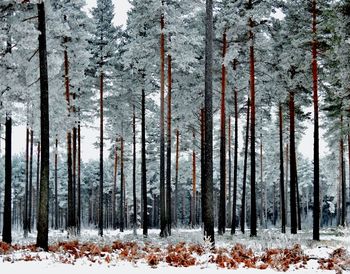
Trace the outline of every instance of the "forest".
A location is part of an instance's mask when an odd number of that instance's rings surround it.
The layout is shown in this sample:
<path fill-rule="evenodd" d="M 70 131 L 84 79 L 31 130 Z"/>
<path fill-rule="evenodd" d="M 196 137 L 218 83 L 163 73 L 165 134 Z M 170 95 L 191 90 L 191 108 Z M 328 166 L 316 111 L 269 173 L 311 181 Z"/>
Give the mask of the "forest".
<path fill-rule="evenodd" d="M 76 259 L 81 257 L 70 250 L 87 248 L 81 241 L 87 237 L 90 244 L 111 241 L 109 248 L 88 245 L 88 252 L 102 257 L 111 250 L 122 250 L 120 256 L 129 260 L 123 251 L 138 250 L 143 243 L 150 255 L 132 254 L 144 258 L 151 267 L 163 262 L 177 266 L 189 266 L 201 261 L 189 253 L 195 252 L 200 256 L 213 252 L 212 259 L 205 259 L 206 264 L 215 262 L 219 267 L 238 268 L 243 256 L 257 258 L 243 263 L 249 268 L 288 270 L 285 265 L 309 262 L 313 257 L 306 250 L 328 241 L 341 248 L 333 250 L 329 258 L 318 257 L 319 268 L 338 271 L 350 269 L 350 243 L 346 242 L 350 193 L 350 0 L 216 0 L 129 0 L 130 7 L 125 25 L 116 25 L 114 21 L 120 1 L 100 0 L 90 9 L 86 0 L 0 0 L 0 164 L 0 230 L 2 238 L 0 256 L 5 262 L 8 254 L 26 248 L 54 253 L 63 248 Z M 268 250 L 260 257 L 239 243 L 241 238 L 248 245 L 256 246 L 261 238 L 266 244 L 274 236 L 276 248 L 281 244 L 279 251 Z M 82 143 L 85 138 L 95 138 L 96 155 L 89 159 L 83 159 Z M 307 141 L 313 152 L 311 159 L 299 146 L 309 129 L 313 138 Z M 167 248 L 167 256 L 147 244 L 152 240 L 175 245 Z M 281 252 L 298 258 L 292 262 L 272 257 Z M 20 137 L 25 145 L 24 152 L 13 153 Z M 235 245 L 230 252 L 220 250 L 226 240 Z M 25 126 L 24 136 L 13 136 L 14 129 Z M 87 136 L 92 128 L 99 136 Z M 20 249 L 17 244 L 34 244 Z M 290 244 L 287 239 L 297 244 L 283 251 Z M 191 239 L 199 244 L 191 247 Z M 303 240 L 311 244 L 303 247 Z"/>

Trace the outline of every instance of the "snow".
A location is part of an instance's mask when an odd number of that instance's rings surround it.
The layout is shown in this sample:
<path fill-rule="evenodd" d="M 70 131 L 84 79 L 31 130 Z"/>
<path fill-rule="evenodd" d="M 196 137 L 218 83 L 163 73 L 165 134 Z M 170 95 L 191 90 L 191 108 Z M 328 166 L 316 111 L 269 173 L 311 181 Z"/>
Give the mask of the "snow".
<path fill-rule="evenodd" d="M 208 263 L 210 254 L 202 237 L 201 229 L 190 230 L 186 229 L 173 230 L 172 236 L 166 239 L 160 239 L 158 230 L 149 229 L 149 237 L 144 240 L 141 229 L 137 231 L 138 235 L 134 236 L 132 230 L 128 230 L 122 233 L 116 230 L 105 230 L 102 238 L 97 236 L 97 231 L 93 229 L 85 229 L 79 238 L 67 238 L 66 232 L 58 231 L 50 231 L 49 237 L 51 245 L 66 241 L 79 240 L 79 243 L 94 243 L 100 246 L 109 245 L 116 241 L 127 242 L 136 242 L 140 248 L 146 244 L 158 247 L 164 251 L 169 244 L 175 245 L 180 242 L 200 244 L 206 249 L 203 255 L 193 254 L 198 265 L 187 267 L 174 267 L 163 261 L 154 267 L 149 266 L 145 259 L 136 260 L 131 262 L 120 259 L 118 251 L 108 254 L 110 260 L 106 260 L 107 255 L 95 256 L 93 260 L 89 257 L 74 258 L 72 254 L 65 253 L 63 250 L 55 253 L 51 252 L 34 252 L 27 250 L 19 250 L 7 255 L 0 255 L 0 265 L 1 273 L 34 273 L 38 274 L 45 273 L 55 274 L 95 273 L 107 274 L 112 273 L 142 273 L 147 272 L 153 274 L 167 272 L 179 274 L 199 271 L 204 274 L 208 273 L 228 273 L 234 270 L 220 268 L 214 263 Z M 261 255 L 266 249 L 275 248 L 291 248 L 299 243 L 304 254 L 310 257 L 304 269 L 301 264 L 291 265 L 286 272 L 301 273 L 335 273 L 335 271 L 321 270 L 318 260 L 322 258 L 327 260 L 336 248 L 345 248 L 349 254 L 350 244 L 349 230 L 333 229 L 323 230 L 321 234 L 322 240 L 319 242 L 311 241 L 311 231 L 305 231 L 296 235 L 282 234 L 277 229 L 260 230 L 257 238 L 250 238 L 248 233 L 231 236 L 229 232 L 222 236 L 216 236 L 216 247 L 231 249 L 235 244 L 240 243 L 254 251 L 254 256 Z M 249 274 L 279 272 L 270 268 L 263 270 L 248 268 L 241 262 L 235 273 Z M 21 232 L 16 232 L 13 236 L 14 240 L 13 244 L 26 245 L 35 243 L 35 234 L 31 233 L 28 238 L 24 239 Z M 24 260 L 29 257 L 29 261 Z"/>

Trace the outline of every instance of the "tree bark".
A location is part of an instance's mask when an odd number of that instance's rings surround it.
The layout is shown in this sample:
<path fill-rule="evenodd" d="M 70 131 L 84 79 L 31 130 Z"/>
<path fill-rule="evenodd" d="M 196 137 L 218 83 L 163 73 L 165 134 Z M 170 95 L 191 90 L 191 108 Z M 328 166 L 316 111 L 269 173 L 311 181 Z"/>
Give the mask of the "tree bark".
<path fill-rule="evenodd" d="M 37 145 L 37 165 L 36 176 L 37 174 L 36 181 L 36 224 L 38 220 L 39 204 L 39 200 L 40 182 L 40 150 L 41 152 L 40 140 Z"/>
<path fill-rule="evenodd" d="M 148 223 L 147 192 L 147 182 L 146 155 L 146 148 L 145 121 L 145 90 L 143 86 L 142 90 L 141 117 L 141 183 L 142 187 L 143 215 L 143 236 L 146 237 L 148 236 Z M 144 75 L 142 75 L 142 78 L 144 78 Z"/>
<path fill-rule="evenodd" d="M 247 123 L 246 128 L 245 145 L 244 158 L 243 177 L 242 197 L 241 214 L 241 231 L 244 235 L 245 231 L 245 215 L 246 195 L 246 189 L 247 169 L 247 164 L 248 152 L 249 132 L 250 112 L 250 98 L 248 98 L 247 107 Z"/>
<path fill-rule="evenodd" d="M 116 141 L 114 154 L 114 176 L 113 180 L 112 197 L 112 223 L 113 229 L 116 229 L 117 227 L 116 207 L 116 203 L 117 185 L 117 168 L 118 164 L 117 145 L 117 139 Z"/>
<path fill-rule="evenodd" d="M 171 228 L 172 218 L 171 213 L 172 209 L 171 194 L 172 191 L 171 186 L 171 143 L 172 145 L 171 138 L 172 138 L 171 134 L 172 126 L 171 122 L 172 116 L 172 110 L 171 106 L 172 102 L 172 59 L 171 54 L 168 54 L 168 99 L 167 128 L 167 158 L 166 181 L 166 186 L 167 192 L 166 190 L 167 219 L 168 231 L 169 237 L 171 234 Z"/>
<path fill-rule="evenodd" d="M 46 43 L 46 23 L 44 2 L 37 4 L 38 8 L 38 29 L 40 33 L 39 36 L 39 52 L 40 74 L 40 89 L 41 131 L 41 147 L 42 145 L 41 153 L 40 190 L 38 222 L 37 243 L 36 241 L 37 246 L 43 248 L 46 252 L 48 249 L 48 211 L 49 205 L 48 201 L 49 187 L 49 160 L 50 156 L 49 127 L 49 109 L 48 86 L 47 54 Z"/>
<path fill-rule="evenodd" d="M 192 188 L 191 207 L 191 218 L 190 222 L 193 229 L 196 225 L 196 193 L 197 189 L 196 184 L 196 161 L 195 142 L 195 131 L 193 128 L 193 140 L 192 159 Z"/>
<path fill-rule="evenodd" d="M 58 227 L 58 140 L 56 135 L 55 144 L 55 153 L 54 168 L 54 172 L 55 190 L 55 222 L 54 227 L 57 231 Z"/>
<path fill-rule="evenodd" d="M 24 238 L 27 238 L 28 236 L 28 214 L 29 194 L 29 137 L 30 135 L 29 130 L 29 126 L 27 122 L 26 133 L 26 144 L 25 163 L 25 196 L 24 201 L 23 220 L 23 226 Z"/>
<path fill-rule="evenodd" d="M 213 200 L 213 138 L 212 134 L 213 128 L 212 99 L 213 85 L 212 87 L 213 70 L 212 72 L 213 64 L 213 0 L 206 0 L 206 14 L 205 25 L 206 29 L 205 50 L 205 92 L 204 96 L 205 136 L 205 166 L 204 175 L 205 173 L 204 183 L 202 186 L 202 196 L 203 200 L 202 217 L 204 224 L 204 236 L 210 238 L 210 242 L 215 243 L 214 232 L 214 223 Z"/>
<path fill-rule="evenodd" d="M 228 208 L 227 217 L 227 224 L 229 227 L 232 223 L 231 214 L 232 216 L 231 208 L 232 210 L 232 190 L 231 192 L 232 186 L 232 167 L 231 146 L 231 116 L 229 116 L 228 125 L 228 182 L 229 180 L 228 187 L 228 197 L 227 210 Z"/>
<path fill-rule="evenodd" d="M 234 112 L 235 118 L 235 125 L 234 156 L 234 175 L 233 198 L 232 213 L 232 217 L 231 234 L 235 234 L 237 221 L 236 219 L 237 205 L 237 189 L 238 181 L 237 183 L 238 163 L 238 121 L 239 117 L 238 102 L 238 96 L 237 85 L 234 89 L 234 104 L 235 108 Z M 233 64 L 233 69 L 235 73 L 237 69 L 237 59 L 234 59 Z M 243 233 L 244 231 L 244 226 L 243 228 Z M 248 127 L 247 131 L 250 128 Z"/>
<path fill-rule="evenodd" d="M 164 129 L 164 102 L 165 80 L 165 41 L 164 28 L 165 24 L 164 19 L 164 11 L 162 10 L 160 22 L 161 22 L 160 50 L 160 62 L 161 60 L 160 69 L 160 231 L 160 237 L 167 237 L 168 235 L 167 227 L 166 204 L 165 178 L 165 152 Z M 161 0 L 162 8 L 164 8 L 164 0 Z"/>
<path fill-rule="evenodd" d="M 99 190 L 99 217 L 98 228 L 99 230 L 98 235 L 102 237 L 103 235 L 103 183 L 104 178 L 103 169 L 104 171 L 103 164 L 103 121 L 104 117 L 103 108 L 103 99 L 104 79 L 104 74 L 101 66 L 100 79 L 100 162 L 99 171 L 100 175 Z"/>
<path fill-rule="evenodd" d="M 176 133 L 176 158 L 175 177 L 175 191 L 174 210 L 174 223 L 175 227 L 177 227 L 178 221 L 178 181 L 179 163 L 179 131 L 177 128 Z"/>
<path fill-rule="evenodd" d="M 81 218 L 82 220 L 81 211 L 81 129 L 80 120 L 78 123 L 78 151 L 77 174 L 77 231 L 78 235 L 80 235 L 81 229 Z"/>
<path fill-rule="evenodd" d="M 280 193 L 281 213 L 281 227 L 282 233 L 286 233 L 286 217 L 285 200 L 284 179 L 284 166 L 283 145 L 283 120 L 282 105 L 280 102 L 279 107 L 279 133 L 280 153 Z"/>
<path fill-rule="evenodd" d="M 133 105 L 133 150 L 133 234 L 136 235 L 137 233 L 137 207 L 136 188 L 136 121 L 135 110 L 135 106 Z"/>
<path fill-rule="evenodd" d="M 313 220 L 313 240 L 320 240 L 319 230 L 320 216 L 320 198 L 319 194 L 320 190 L 319 175 L 319 130 L 318 111 L 318 79 L 317 56 L 317 51 L 316 24 L 317 24 L 316 20 L 317 16 L 316 11 L 316 0 L 312 0 L 312 31 L 313 35 L 312 48 L 312 63 L 313 85 L 313 94 L 314 116 L 314 177 L 314 197 Z"/>
<path fill-rule="evenodd" d="M 296 235 L 297 231 L 297 213 L 296 206 L 297 208 L 296 199 L 296 162 L 295 139 L 295 113 L 294 96 L 294 92 L 290 92 L 289 97 L 290 120 L 290 200 L 291 222 L 291 233 Z"/>
<path fill-rule="evenodd" d="M 254 45 L 254 38 L 252 29 L 253 27 L 253 23 L 252 18 L 249 18 L 249 26 L 250 28 L 249 33 L 249 37 L 251 42 L 250 49 L 250 88 L 251 110 L 251 152 L 250 150 L 251 156 L 251 175 L 250 179 L 251 187 L 251 216 L 250 221 L 251 225 L 250 230 L 251 228 L 251 236 L 257 236 L 257 226 L 256 203 L 256 175 L 255 146 L 255 87 L 255 68 Z"/>
<path fill-rule="evenodd" d="M 225 101 L 226 77 L 226 69 L 224 63 L 222 63 L 221 96 L 221 123 L 220 146 L 220 199 L 219 210 L 218 231 L 219 235 L 223 235 L 225 233 L 226 219 L 226 124 Z M 227 43 L 226 38 L 226 30 L 223 35 L 223 47 L 222 58 L 224 62 L 226 54 Z"/>
<path fill-rule="evenodd" d="M 121 144 L 121 156 L 120 154 L 121 162 L 121 179 L 120 202 L 120 232 L 124 232 L 124 225 L 125 209 L 125 205 L 124 198 L 125 200 L 124 193 L 124 141 L 122 136 L 120 140 Z"/>
<path fill-rule="evenodd" d="M 3 220 L 2 241 L 11 244 L 12 240 L 12 208 L 11 210 L 12 202 L 12 197 L 11 193 L 12 183 L 12 119 L 9 113 L 6 113 L 5 132 L 5 180 L 4 211 Z"/>
<path fill-rule="evenodd" d="M 34 133 L 32 129 L 30 131 L 30 148 L 29 167 L 29 193 L 28 200 L 29 198 L 28 211 L 28 232 L 31 233 L 32 225 L 32 218 L 33 220 L 32 214 L 33 202 L 32 204 L 33 194 L 33 141 Z"/>
<path fill-rule="evenodd" d="M 341 122 L 341 126 L 340 131 L 341 131 L 340 136 L 340 162 L 341 166 L 340 170 L 341 182 L 341 225 L 345 227 L 346 225 L 347 210 L 346 205 L 347 204 L 346 200 L 346 189 L 345 170 L 344 151 L 344 140 L 342 134 L 343 136 L 343 116 L 342 114 L 340 118 Z"/>

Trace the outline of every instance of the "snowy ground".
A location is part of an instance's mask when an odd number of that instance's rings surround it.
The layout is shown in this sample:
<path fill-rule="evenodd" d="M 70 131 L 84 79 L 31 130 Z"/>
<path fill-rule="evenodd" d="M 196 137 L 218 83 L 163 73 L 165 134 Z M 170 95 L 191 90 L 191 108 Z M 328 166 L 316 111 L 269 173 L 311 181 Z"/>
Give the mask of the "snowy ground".
<path fill-rule="evenodd" d="M 339 230 L 331 229 L 322 231 L 320 243 L 310 240 L 312 236 L 311 232 L 302 232 L 296 235 L 282 234 L 277 230 L 260 230 L 257 238 L 252 239 L 247 235 L 239 234 L 232 237 L 228 231 L 224 236 L 216 236 L 216 251 L 212 252 L 207 242 L 203 241 L 201 230 L 173 230 L 172 236 L 166 239 L 161 239 L 158 235 L 160 230 L 150 230 L 148 239 L 143 239 L 141 229 L 135 237 L 130 230 L 122 233 L 118 231 L 106 230 L 103 238 L 97 236 L 97 230 L 91 230 L 85 229 L 79 239 L 68 239 L 66 232 L 52 231 L 49 236 L 50 244 L 54 248 L 49 252 L 35 251 L 32 246 L 35 242 L 35 234 L 31 234 L 25 240 L 20 233 L 14 233 L 13 246 L 24 246 L 7 253 L 0 251 L 0 273 L 37 273 L 61 274 L 92 273 L 131 273 L 140 274 L 146 272 L 153 274 L 157 274 L 165 271 L 179 274 L 199 271 L 204 274 L 216 272 L 225 274 L 236 268 L 235 273 L 268 273 L 282 271 L 297 273 L 350 273 L 350 230 Z M 184 262 L 193 260 L 195 265 L 187 267 L 179 267 L 169 266 L 171 259 L 165 257 L 170 254 L 181 254 L 185 250 Z M 225 260 L 238 243 L 239 253 L 246 259 L 230 269 L 230 264 Z M 79 247 L 72 247 L 73 251 L 67 251 L 67 247 L 61 246 L 63 242 L 70 242 L 74 240 L 79 241 Z M 132 246 L 126 246 L 126 254 L 124 249 L 103 250 L 107 247 L 115 246 L 119 244 L 128 243 Z M 285 253 L 285 258 L 279 253 L 288 252 L 287 248 L 291 250 L 292 257 L 301 262 L 295 264 L 287 258 L 289 253 Z M 266 265 L 263 258 L 270 254 L 272 259 Z M 220 260 L 218 256 L 222 256 L 224 268 L 220 267 Z M 338 256 L 333 253 L 338 250 L 345 252 Z M 189 251 L 193 249 L 200 248 L 203 252 Z M 321 265 L 328 269 L 329 265 L 331 270 L 320 269 Z M 283 268 L 287 262 L 289 268 Z M 264 270 L 256 269 L 255 267 L 267 269 Z M 178 242 L 186 242 L 183 246 Z M 153 263 L 153 255 L 157 263 Z M 254 266 L 250 267 L 251 259 Z M 333 268 L 333 262 L 337 265 Z M 132 243 L 136 243 L 135 248 Z"/>

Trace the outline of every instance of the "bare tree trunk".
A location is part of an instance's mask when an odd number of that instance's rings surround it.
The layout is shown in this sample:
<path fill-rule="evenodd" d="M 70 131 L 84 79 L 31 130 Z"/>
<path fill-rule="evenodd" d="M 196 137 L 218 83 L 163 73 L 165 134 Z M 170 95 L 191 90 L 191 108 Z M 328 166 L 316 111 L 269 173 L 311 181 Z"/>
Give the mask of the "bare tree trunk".
<path fill-rule="evenodd" d="M 246 208 L 245 210 L 246 200 L 246 189 L 247 169 L 247 162 L 248 152 L 249 132 L 250 110 L 250 98 L 248 98 L 247 107 L 247 122 L 246 129 L 245 144 L 244 159 L 243 178 L 242 196 L 241 215 L 241 231 L 244 235 L 245 231 L 245 216 Z M 231 234 L 233 234 L 232 231 Z"/>
<path fill-rule="evenodd" d="M 99 172 L 100 172 L 99 193 L 99 217 L 98 228 L 99 230 L 98 235 L 102 237 L 103 235 L 103 184 L 104 176 L 103 159 L 103 121 L 104 117 L 103 108 L 103 99 L 104 79 L 104 74 L 101 67 L 100 78 L 100 168 Z"/>
<path fill-rule="evenodd" d="M 121 153 L 120 157 L 121 161 L 121 180 L 120 201 L 120 232 L 124 232 L 124 225 L 125 211 L 124 192 L 124 141 L 122 136 L 120 140 L 121 144 Z"/>
<path fill-rule="evenodd" d="M 232 216 L 231 234 L 235 234 L 237 222 L 236 216 L 237 208 L 237 189 L 238 181 L 237 183 L 238 163 L 238 121 L 239 117 L 238 102 L 238 96 L 237 85 L 234 89 L 234 93 L 235 117 L 235 130 L 234 151 L 234 178 L 233 195 Z M 233 69 L 235 73 L 237 69 L 237 59 L 233 59 Z M 244 223 L 243 225 L 243 234 L 244 232 Z M 244 206 L 242 203 L 242 207 Z"/>
<path fill-rule="evenodd" d="M 254 24 L 252 18 L 249 18 L 249 37 L 251 42 L 250 49 L 250 88 L 251 110 L 251 168 L 251 174 L 250 178 L 251 188 L 251 216 L 250 221 L 251 225 L 250 230 L 251 228 L 251 236 L 257 236 L 257 225 L 256 202 L 256 175 L 255 146 L 255 68 L 254 45 L 254 37 L 252 29 Z M 249 1 L 251 5 L 251 0 L 249 0 Z"/>
<path fill-rule="evenodd" d="M 33 205 L 32 201 L 33 195 L 33 157 L 33 137 L 34 133 L 32 129 L 30 131 L 30 148 L 29 167 L 29 194 L 28 198 L 29 202 L 28 207 L 28 232 L 31 233 L 32 225 L 32 211 Z"/>
<path fill-rule="evenodd" d="M 172 97 L 172 58 L 170 54 L 168 54 L 168 103 L 167 126 L 167 159 L 166 180 L 166 184 L 167 192 L 166 190 L 167 219 L 168 231 L 169 237 L 171 234 L 171 228 L 172 218 L 171 213 L 172 209 L 171 208 L 172 204 L 171 199 L 171 191 L 172 193 L 171 184 L 171 143 L 172 145 L 171 136 L 172 138 L 171 133 L 172 127 L 171 123 L 172 115 L 171 111 Z"/>
<path fill-rule="evenodd" d="M 179 131 L 177 128 L 176 133 L 176 158 L 175 177 L 175 192 L 174 211 L 174 223 L 175 227 L 177 227 L 178 221 L 178 181 L 179 163 Z"/>
<path fill-rule="evenodd" d="M 38 8 L 38 29 L 40 33 L 39 36 L 39 52 L 40 74 L 40 88 L 41 130 L 41 141 L 42 149 L 41 153 L 42 157 L 41 162 L 40 190 L 38 222 L 37 246 L 43 248 L 46 252 L 48 249 L 48 213 L 49 205 L 48 201 L 49 187 L 49 160 L 50 156 L 49 127 L 49 109 L 48 86 L 47 54 L 46 45 L 46 23 L 44 2 L 37 4 Z"/>
<path fill-rule="evenodd" d="M 313 84 L 313 94 L 314 116 L 314 177 L 314 192 L 313 227 L 313 240 L 320 240 L 319 230 L 320 222 L 320 198 L 319 194 L 320 190 L 319 173 L 319 130 L 318 111 L 318 79 L 317 56 L 317 51 L 316 24 L 317 24 L 316 20 L 317 16 L 316 11 L 316 0 L 312 0 L 312 15 L 313 19 L 312 28 L 313 35 L 312 48 L 312 62 Z"/>
<path fill-rule="evenodd" d="M 55 153 L 54 168 L 54 172 L 55 190 L 55 222 L 54 227 L 57 231 L 58 227 L 58 172 L 58 141 L 57 136 L 56 134 L 55 145 Z"/>
<path fill-rule="evenodd" d="M 283 148 L 283 120 L 282 105 L 280 102 L 279 107 L 279 131 L 280 151 L 280 194 L 281 214 L 281 227 L 282 233 L 286 233 L 286 217 L 285 200 L 284 179 L 284 168 L 283 161 L 284 163 Z"/>
<path fill-rule="evenodd" d="M 196 225 L 196 161 L 195 142 L 195 132 L 193 128 L 193 141 L 192 160 L 192 188 L 191 207 L 191 218 L 190 222 L 193 229 Z"/>
<path fill-rule="evenodd" d="M 28 229 L 29 231 L 28 224 L 28 207 L 29 199 L 28 201 L 29 195 L 29 135 L 30 137 L 29 130 L 29 126 L 27 122 L 26 133 L 26 145 L 25 164 L 25 176 L 26 180 L 25 183 L 25 197 L 24 202 L 23 221 L 23 227 L 24 237 L 27 238 L 28 236 Z"/>
<path fill-rule="evenodd" d="M 137 233 L 137 211 L 136 184 L 136 123 L 135 110 L 135 106 L 133 105 L 133 150 L 133 234 L 136 235 Z"/>
<path fill-rule="evenodd" d="M 232 185 L 232 166 L 231 147 L 231 116 L 229 116 L 228 125 L 228 169 L 228 182 L 229 180 L 228 187 L 228 200 L 227 207 L 228 211 L 227 216 L 227 225 L 231 227 L 232 221 L 231 217 L 232 213 L 232 195 L 231 191 Z"/>
<path fill-rule="evenodd" d="M 220 195 L 218 228 L 218 234 L 222 236 L 225 232 L 226 220 L 226 124 L 225 101 L 226 77 L 226 69 L 224 63 L 222 63 L 221 96 L 221 123 L 220 146 Z M 226 54 L 227 43 L 226 38 L 226 30 L 223 35 L 223 47 L 222 58 L 224 61 Z"/>
<path fill-rule="evenodd" d="M 143 212 L 143 236 L 146 237 L 148 236 L 148 223 L 149 217 L 148 219 L 147 196 L 147 177 L 146 171 L 147 173 L 146 164 L 146 148 L 145 121 L 145 90 L 143 86 L 142 90 L 141 117 L 141 184 L 142 190 Z M 142 75 L 142 78 L 144 78 L 144 75 Z"/>
<path fill-rule="evenodd" d="M 5 133 L 5 180 L 4 211 L 3 220 L 2 241 L 11 244 L 12 240 L 12 209 L 11 211 L 12 201 L 11 189 L 12 187 L 12 120 L 10 114 L 6 112 Z"/>
<path fill-rule="evenodd" d="M 202 211 L 202 219 L 204 223 L 204 236 L 209 237 L 212 243 L 215 243 L 214 232 L 214 223 L 213 200 L 213 138 L 212 134 L 213 126 L 212 99 L 212 94 L 213 90 L 212 83 L 213 71 L 212 73 L 213 63 L 213 0 L 206 0 L 206 15 L 205 24 L 206 28 L 205 49 L 205 88 L 204 101 L 205 139 L 205 166 L 204 175 L 205 173 L 204 183 L 202 186 L 202 198 L 203 202 Z"/>
<path fill-rule="evenodd" d="M 114 161 L 114 175 L 113 179 L 112 198 L 112 223 L 113 229 L 116 229 L 117 225 L 116 208 L 116 203 L 117 185 L 117 168 L 118 162 L 117 145 L 117 141 L 116 139 L 114 155 L 115 156 Z"/>
<path fill-rule="evenodd" d="M 78 123 L 78 151 L 77 176 L 77 231 L 78 235 L 80 235 L 81 229 L 81 222 L 82 218 L 81 213 L 81 129 L 80 120 Z"/>
<path fill-rule="evenodd" d="M 166 206 L 166 202 L 165 179 L 165 153 L 164 130 L 164 102 L 165 80 L 165 41 L 164 28 L 165 24 L 164 19 L 164 11 L 162 9 L 161 17 L 161 26 L 160 49 L 160 57 L 161 61 L 160 74 L 160 130 L 160 231 L 160 237 L 167 237 L 168 235 L 167 225 Z M 162 8 L 164 8 L 164 0 L 161 0 Z"/>
<path fill-rule="evenodd" d="M 290 118 L 290 199 L 291 221 L 291 233 L 296 235 L 297 231 L 297 214 L 296 191 L 296 162 L 295 139 L 295 113 L 294 96 L 294 92 L 290 92 L 289 96 Z"/>

